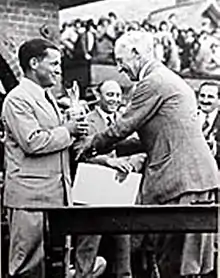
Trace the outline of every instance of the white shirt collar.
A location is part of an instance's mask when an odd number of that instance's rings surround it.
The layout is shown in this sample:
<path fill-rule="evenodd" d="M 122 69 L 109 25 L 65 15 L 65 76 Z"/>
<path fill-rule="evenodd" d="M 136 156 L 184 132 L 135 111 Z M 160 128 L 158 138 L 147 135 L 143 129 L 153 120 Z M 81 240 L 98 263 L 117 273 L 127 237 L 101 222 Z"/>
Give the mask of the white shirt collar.
<path fill-rule="evenodd" d="M 218 108 L 217 108 L 212 111 L 213 112 L 208 113 L 208 121 L 211 127 L 213 124 L 213 123 L 215 120 L 217 116 L 218 112 Z M 205 113 L 200 109 L 198 112 L 199 117 L 201 125 L 201 127 L 204 123 L 207 115 L 207 113 Z"/>
<path fill-rule="evenodd" d="M 147 62 L 142 68 L 139 73 L 139 80 L 142 80 L 144 77 L 144 73 L 145 75 L 146 70 L 148 67 L 149 66 Z"/>
<path fill-rule="evenodd" d="M 115 114 L 113 113 L 109 114 L 104 111 L 105 110 L 102 110 L 100 106 L 96 106 L 96 109 L 102 118 L 105 122 L 107 125 L 108 121 L 107 119 L 110 118 L 113 123 L 115 120 Z"/>

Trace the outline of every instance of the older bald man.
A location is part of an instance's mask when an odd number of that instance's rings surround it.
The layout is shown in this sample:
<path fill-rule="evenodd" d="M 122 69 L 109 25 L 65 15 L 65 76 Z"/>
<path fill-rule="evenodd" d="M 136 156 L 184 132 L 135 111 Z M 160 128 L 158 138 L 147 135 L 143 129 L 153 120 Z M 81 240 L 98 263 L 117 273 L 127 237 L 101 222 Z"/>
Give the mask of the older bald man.
<path fill-rule="evenodd" d="M 202 202 L 214 198 L 213 192 L 218 186 L 217 166 L 212 156 L 199 126 L 197 115 L 197 105 L 194 91 L 187 85 L 185 81 L 154 58 L 153 37 L 149 32 L 132 32 L 122 35 L 115 43 L 115 55 L 119 72 L 126 72 L 131 80 L 137 81 L 136 91 L 133 93 L 131 106 L 125 114 L 119 119 L 115 125 L 89 139 L 82 144 L 79 155 L 83 153 L 89 155 L 94 147 L 97 153 L 104 153 L 106 149 L 133 133 L 137 132 L 148 156 L 149 161 L 145 169 L 145 176 L 142 183 L 143 204 L 190 204 L 195 201 Z M 202 234 L 186 234 L 181 257 L 181 264 L 180 275 L 189 277 L 196 275 L 205 275 L 213 270 L 213 236 Z M 157 249 L 153 246 L 153 250 L 157 253 Z"/>

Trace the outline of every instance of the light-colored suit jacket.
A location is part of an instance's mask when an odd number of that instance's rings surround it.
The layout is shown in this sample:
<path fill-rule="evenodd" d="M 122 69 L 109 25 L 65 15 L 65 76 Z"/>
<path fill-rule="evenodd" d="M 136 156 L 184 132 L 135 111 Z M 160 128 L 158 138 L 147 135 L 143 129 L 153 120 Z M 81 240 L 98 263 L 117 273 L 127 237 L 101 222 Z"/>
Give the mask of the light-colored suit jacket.
<path fill-rule="evenodd" d="M 69 200 L 70 178 L 68 148 L 72 143 L 73 139 L 71 138 L 67 129 L 62 124 L 62 117 L 57 106 L 56 101 L 52 98 L 53 105 L 45 98 L 44 91 L 36 84 L 25 77 L 19 85 L 8 94 L 4 102 L 2 115 L 6 130 L 5 153 L 6 175 L 5 179 L 4 204 L 9 207 L 28 208 L 47 206 L 63 206 L 65 198 Z"/>
<path fill-rule="evenodd" d="M 103 117 L 102 116 L 99 112 L 99 110 L 95 108 L 93 111 L 88 114 L 87 118 L 89 125 L 89 134 L 91 135 L 95 133 L 101 132 L 107 129 L 107 125 Z M 125 159 L 127 159 L 133 168 L 133 171 L 137 172 L 141 171 L 146 158 L 146 154 L 142 153 L 137 153 L 139 154 L 128 155 L 130 156 L 125 156 Z M 89 160 L 90 162 L 105 165 L 106 160 L 108 157 L 112 157 L 116 158 L 117 157 L 116 152 L 116 150 L 112 150 L 114 151 L 110 152 L 106 155 L 99 155 Z M 116 122 L 119 117 L 120 117 L 119 112 L 115 114 Z"/>
<path fill-rule="evenodd" d="M 99 152 L 104 152 L 106 148 L 115 144 L 119 141 L 127 137 L 135 131 L 137 131 L 147 154 L 149 162 L 145 169 L 145 176 L 142 182 L 142 189 L 143 203 L 147 204 L 160 203 L 166 202 L 186 192 L 193 192 L 209 190 L 218 186 L 217 166 L 206 143 L 198 122 L 197 113 L 197 107 L 195 95 L 192 89 L 181 78 L 158 61 L 151 61 L 146 68 L 143 79 L 138 83 L 135 91 L 132 97 L 132 103 L 130 108 L 115 125 L 101 133 L 94 136 L 93 145 Z"/>

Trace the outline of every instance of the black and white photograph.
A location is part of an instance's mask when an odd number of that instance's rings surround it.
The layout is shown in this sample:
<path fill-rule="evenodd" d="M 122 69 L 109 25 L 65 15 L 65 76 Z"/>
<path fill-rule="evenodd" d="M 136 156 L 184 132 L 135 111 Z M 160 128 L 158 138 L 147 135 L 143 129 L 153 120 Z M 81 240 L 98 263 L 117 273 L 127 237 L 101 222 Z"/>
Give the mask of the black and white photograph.
<path fill-rule="evenodd" d="M 220 278 L 220 220 L 219 216 L 220 178 L 220 0 L 11 0 L 0 0 L 0 218 L 0 278 Z"/>

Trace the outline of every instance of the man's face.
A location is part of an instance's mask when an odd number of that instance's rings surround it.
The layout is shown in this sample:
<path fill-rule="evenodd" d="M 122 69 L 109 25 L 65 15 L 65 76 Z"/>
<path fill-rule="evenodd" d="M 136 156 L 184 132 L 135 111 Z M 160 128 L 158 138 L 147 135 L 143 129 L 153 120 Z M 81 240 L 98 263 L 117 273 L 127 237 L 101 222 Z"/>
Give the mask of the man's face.
<path fill-rule="evenodd" d="M 201 87 L 198 97 L 198 102 L 201 109 L 204 113 L 209 113 L 215 110 L 218 106 L 218 87 L 215 85 L 205 85 Z"/>
<path fill-rule="evenodd" d="M 115 50 L 115 58 L 119 72 L 124 72 L 127 74 L 131 81 L 138 81 L 138 75 L 140 68 L 139 69 L 139 64 L 136 57 L 135 53 L 133 53 L 131 49 L 127 48 L 123 48 L 119 46 Z"/>
<path fill-rule="evenodd" d="M 210 19 L 206 17 L 204 17 L 203 19 L 202 17 L 201 30 L 202 31 L 207 31 L 205 32 L 209 33 L 211 32 L 213 28 L 212 29 L 212 24 Z"/>
<path fill-rule="evenodd" d="M 47 54 L 42 60 L 38 59 L 37 65 L 35 69 L 36 78 L 38 79 L 39 83 L 39 85 L 43 87 L 44 88 L 54 86 L 57 82 L 58 77 L 61 73 L 61 55 L 59 51 L 55 49 L 49 48 L 47 50 Z"/>
<path fill-rule="evenodd" d="M 104 83 L 100 89 L 100 108 L 104 111 L 109 114 L 111 113 L 115 113 L 121 103 L 122 99 L 122 92 L 120 86 L 114 81 L 106 81 L 106 83 Z"/>

